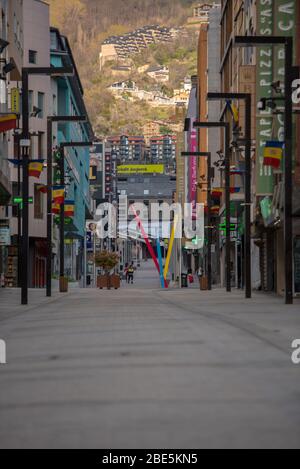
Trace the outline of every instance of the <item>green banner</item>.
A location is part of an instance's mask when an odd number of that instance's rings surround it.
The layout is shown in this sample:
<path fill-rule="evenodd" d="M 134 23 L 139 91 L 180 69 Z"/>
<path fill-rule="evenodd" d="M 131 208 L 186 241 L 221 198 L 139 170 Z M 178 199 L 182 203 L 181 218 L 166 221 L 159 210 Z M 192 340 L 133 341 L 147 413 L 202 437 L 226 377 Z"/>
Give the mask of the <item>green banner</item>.
<path fill-rule="evenodd" d="M 256 184 L 257 196 L 263 196 L 272 195 L 274 186 L 273 176 L 273 172 L 272 168 L 264 165 L 263 151 L 267 140 L 272 140 L 273 124 L 272 110 L 268 109 L 265 111 L 258 111 L 256 127 L 257 156 L 256 163 Z M 256 90 L 257 102 L 260 98 L 272 96 L 273 70 L 273 46 L 257 47 L 257 63 Z M 274 5 L 273 1 L 257 0 L 257 35 L 266 36 L 273 36 Z"/>
<path fill-rule="evenodd" d="M 288 0 L 274 0 L 274 35 L 279 36 L 290 36 L 294 37 L 294 57 L 296 54 L 296 19 L 297 7 L 296 2 L 300 0 L 286 1 Z M 285 77 L 285 50 L 284 45 L 274 47 L 274 81 L 280 81 L 282 85 L 284 85 Z M 285 137 L 284 133 L 285 129 L 284 120 L 284 115 L 278 113 L 274 118 L 274 139 L 280 141 L 284 141 Z M 284 170 L 284 160 L 283 158 L 281 170 Z M 274 97 L 281 95 L 274 93 Z M 294 138 L 294 150 L 296 140 Z"/>
<path fill-rule="evenodd" d="M 273 195 L 274 181 L 273 171 L 271 167 L 263 166 L 263 151 L 267 140 L 273 140 L 284 141 L 284 115 L 280 114 L 273 116 L 271 108 L 258 113 L 257 120 L 257 157 L 256 170 L 257 196 L 264 196 Z M 297 0 L 257 0 L 257 34 L 264 36 L 293 36 L 296 40 L 296 14 Z M 257 100 L 263 97 L 281 97 L 272 88 L 273 83 L 279 81 L 284 85 L 285 71 L 285 59 L 284 46 L 257 47 Z"/>

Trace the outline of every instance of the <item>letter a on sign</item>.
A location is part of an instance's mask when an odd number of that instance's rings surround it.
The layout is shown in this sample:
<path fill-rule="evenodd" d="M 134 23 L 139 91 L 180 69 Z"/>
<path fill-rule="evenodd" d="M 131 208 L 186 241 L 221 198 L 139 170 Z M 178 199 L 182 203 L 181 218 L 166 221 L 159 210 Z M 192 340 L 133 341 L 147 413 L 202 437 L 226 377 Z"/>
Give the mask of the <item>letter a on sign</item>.
<path fill-rule="evenodd" d="M 1 340 L 0 341 L 0 364 L 6 364 L 6 346 L 5 341 Z"/>

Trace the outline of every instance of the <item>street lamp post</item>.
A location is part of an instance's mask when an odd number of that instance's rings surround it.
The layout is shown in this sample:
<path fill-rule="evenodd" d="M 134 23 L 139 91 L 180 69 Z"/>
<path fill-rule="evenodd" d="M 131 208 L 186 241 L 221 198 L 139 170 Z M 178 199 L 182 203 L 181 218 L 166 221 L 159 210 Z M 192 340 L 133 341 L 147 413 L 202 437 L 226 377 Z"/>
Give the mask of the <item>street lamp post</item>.
<path fill-rule="evenodd" d="M 251 249 L 251 204 L 252 200 L 251 195 L 251 124 L 252 115 L 251 117 L 251 109 L 252 101 L 250 93 L 208 93 L 207 100 L 243 100 L 245 103 L 245 246 L 244 253 L 245 291 L 245 295 L 247 299 L 250 299 L 252 295 Z"/>
<path fill-rule="evenodd" d="M 223 128 L 225 133 L 225 197 L 226 219 L 226 281 L 226 288 L 227 292 L 231 292 L 231 253 L 230 255 L 231 247 L 231 237 L 230 226 L 231 222 L 230 197 L 230 127 L 228 122 L 194 122 L 194 127 L 203 128 Z"/>
<path fill-rule="evenodd" d="M 22 305 L 28 305 L 28 288 L 29 258 L 29 175 L 29 170 L 28 166 L 29 162 L 30 137 L 29 126 L 29 75 L 53 76 L 73 75 L 74 72 L 73 67 L 30 67 L 22 69 L 22 135 L 20 139 L 20 143 L 23 169 L 22 196 L 23 198 L 22 221 L 22 264 L 21 287 L 21 301 Z"/>
<path fill-rule="evenodd" d="M 64 212 L 65 208 L 64 201 L 60 207 L 60 223 L 59 227 L 60 239 L 60 292 L 65 292 L 61 280 L 64 279 L 65 268 L 64 247 L 65 238 L 64 234 L 65 216 Z M 64 165 L 64 149 L 67 147 L 89 147 L 93 146 L 93 142 L 86 142 L 81 141 L 77 142 L 64 142 L 60 144 L 60 158 L 59 162 L 60 172 L 60 180 L 61 186 L 65 186 Z"/>
<path fill-rule="evenodd" d="M 211 195 L 212 179 L 211 156 L 211 152 L 182 152 L 180 156 L 187 157 L 207 157 L 207 179 L 208 177 L 207 186 L 207 204 L 208 212 L 207 216 L 208 244 L 207 267 L 208 291 L 212 290 L 212 274 L 211 259 L 212 237 L 212 229 L 211 222 L 212 224 L 211 218 L 212 220 L 211 213 L 211 199 L 212 201 Z"/>
<path fill-rule="evenodd" d="M 293 127 L 293 103 L 292 99 L 293 91 L 292 87 L 294 79 L 299 78 L 299 67 L 293 67 L 293 37 L 269 36 L 237 36 L 233 39 L 236 47 L 254 47 L 262 45 L 284 45 L 285 49 L 285 142 L 285 172 L 284 176 L 285 188 L 284 217 L 284 240 L 285 262 L 285 304 L 293 304 L 293 233 L 292 210 L 292 184 L 293 180 L 292 175 L 292 149 Z"/>
<path fill-rule="evenodd" d="M 52 198 L 53 160 L 52 155 L 53 147 L 52 149 L 53 131 L 53 123 L 63 123 L 82 122 L 86 121 L 87 117 L 85 116 L 49 116 L 47 120 L 47 255 L 46 278 L 46 296 L 51 298 L 52 292 L 51 280 L 52 274 Z"/>

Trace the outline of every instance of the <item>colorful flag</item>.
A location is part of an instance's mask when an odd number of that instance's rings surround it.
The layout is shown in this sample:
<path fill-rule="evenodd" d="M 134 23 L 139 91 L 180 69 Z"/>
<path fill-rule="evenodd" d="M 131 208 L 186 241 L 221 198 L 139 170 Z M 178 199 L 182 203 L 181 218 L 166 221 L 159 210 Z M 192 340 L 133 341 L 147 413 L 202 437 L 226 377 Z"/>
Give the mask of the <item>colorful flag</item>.
<path fill-rule="evenodd" d="M 211 209 L 210 208 L 212 214 L 219 214 L 220 206 L 216 205 L 214 206 L 212 206 Z"/>
<path fill-rule="evenodd" d="M 59 215 L 60 213 L 60 205 L 55 203 L 53 203 L 52 206 L 52 213 L 56 215 Z"/>
<path fill-rule="evenodd" d="M 38 191 L 44 194 L 48 193 L 47 192 L 47 186 L 42 184 L 40 184 L 36 186 Z"/>
<path fill-rule="evenodd" d="M 6 115 L 0 115 L 0 133 L 6 132 L 17 128 L 17 116 L 14 114 L 8 114 Z"/>
<path fill-rule="evenodd" d="M 33 177 L 39 179 L 41 174 L 43 170 L 43 160 L 32 160 L 29 162 L 28 171 L 29 177 Z"/>
<path fill-rule="evenodd" d="M 267 141 L 265 147 L 263 157 L 264 155 L 264 166 L 270 166 L 276 169 L 280 168 L 281 163 L 283 156 L 283 150 L 284 144 L 283 142 L 275 141 Z"/>
<path fill-rule="evenodd" d="M 223 189 L 221 188 L 213 188 L 212 191 L 211 196 L 212 194 L 212 198 L 216 199 L 220 199 L 221 198 L 223 193 Z"/>
<path fill-rule="evenodd" d="M 240 193 L 241 189 L 240 187 L 231 187 L 230 189 L 230 193 L 233 194 Z"/>
<path fill-rule="evenodd" d="M 228 108 L 230 111 L 233 117 L 235 123 L 238 123 L 239 121 L 239 111 L 237 107 L 230 101 L 227 101 L 226 103 Z"/>
<path fill-rule="evenodd" d="M 67 201 L 66 199 L 64 207 L 64 211 L 65 217 L 74 217 L 75 209 L 75 205 L 74 201 Z"/>
<path fill-rule="evenodd" d="M 65 193 L 65 191 L 64 186 L 53 186 L 53 194 L 52 199 L 53 197 L 53 202 L 57 204 L 61 204 L 64 203 Z"/>

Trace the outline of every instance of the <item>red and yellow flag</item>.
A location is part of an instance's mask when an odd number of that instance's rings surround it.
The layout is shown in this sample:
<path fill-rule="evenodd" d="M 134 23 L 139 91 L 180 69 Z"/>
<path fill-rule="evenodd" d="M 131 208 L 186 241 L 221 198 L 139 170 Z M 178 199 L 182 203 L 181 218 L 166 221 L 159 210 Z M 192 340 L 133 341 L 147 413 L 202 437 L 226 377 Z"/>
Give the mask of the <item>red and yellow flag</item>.
<path fill-rule="evenodd" d="M 220 199 L 221 198 L 223 193 L 223 189 L 221 188 L 213 188 L 211 193 L 212 197 L 216 199 Z"/>
<path fill-rule="evenodd" d="M 39 184 L 36 186 L 38 191 L 44 194 L 48 193 L 47 192 L 47 186 L 42 184 Z"/>
<path fill-rule="evenodd" d="M 65 217 L 74 217 L 75 211 L 75 205 L 74 201 L 65 201 L 64 210 Z"/>
<path fill-rule="evenodd" d="M 39 160 L 35 161 L 31 161 L 30 160 L 28 169 L 29 175 L 29 177 L 33 177 L 39 179 L 41 174 L 43 170 L 43 161 L 38 161 Z"/>
<path fill-rule="evenodd" d="M 53 197 L 53 202 L 57 204 L 61 204 L 64 203 L 65 194 L 65 190 L 63 186 L 53 186 L 53 192 L 52 199 Z"/>
<path fill-rule="evenodd" d="M 264 149 L 264 166 L 270 166 L 276 169 L 280 168 L 281 163 L 283 156 L 283 148 L 284 144 L 283 142 L 275 141 L 268 141 L 270 142 L 266 142 L 266 146 Z"/>
<path fill-rule="evenodd" d="M 17 128 L 17 116 L 14 114 L 8 114 L 6 115 L 0 115 L 0 133 L 6 132 Z"/>
<path fill-rule="evenodd" d="M 56 215 L 59 215 L 60 213 L 60 205 L 55 203 L 53 203 L 52 206 L 52 213 Z"/>

